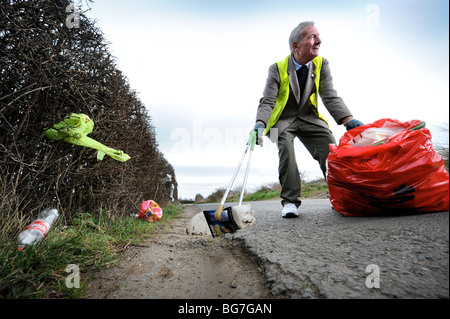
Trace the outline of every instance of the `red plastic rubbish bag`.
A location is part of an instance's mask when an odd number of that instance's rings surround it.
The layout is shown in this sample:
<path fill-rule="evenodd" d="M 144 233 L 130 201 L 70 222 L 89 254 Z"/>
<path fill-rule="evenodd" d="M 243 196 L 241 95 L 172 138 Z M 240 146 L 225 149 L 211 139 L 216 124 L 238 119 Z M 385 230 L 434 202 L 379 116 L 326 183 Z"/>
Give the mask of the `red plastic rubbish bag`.
<path fill-rule="evenodd" d="M 449 211 L 449 174 L 445 168 L 443 158 L 433 150 L 430 131 L 425 126 L 425 122 L 414 120 L 403 122 L 391 119 L 382 119 L 373 123 L 358 127 L 348 131 L 341 137 L 338 146 L 330 144 L 330 153 L 327 161 L 328 167 L 327 178 L 330 202 L 335 210 L 343 215 L 356 216 L 362 216 L 428 212 Z"/>

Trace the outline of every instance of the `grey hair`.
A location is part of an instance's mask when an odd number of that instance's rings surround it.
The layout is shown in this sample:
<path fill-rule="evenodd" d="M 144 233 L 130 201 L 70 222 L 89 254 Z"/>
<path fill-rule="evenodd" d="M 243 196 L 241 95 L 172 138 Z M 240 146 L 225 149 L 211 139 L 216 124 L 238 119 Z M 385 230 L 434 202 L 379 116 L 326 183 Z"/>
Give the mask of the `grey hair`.
<path fill-rule="evenodd" d="M 295 41 L 296 42 L 298 43 L 302 41 L 303 37 L 303 31 L 306 27 L 310 26 L 314 26 L 314 22 L 312 21 L 303 21 L 305 22 L 301 22 L 296 28 L 294 28 L 290 35 L 289 40 L 289 45 L 291 53 L 293 52 L 292 45 Z"/>

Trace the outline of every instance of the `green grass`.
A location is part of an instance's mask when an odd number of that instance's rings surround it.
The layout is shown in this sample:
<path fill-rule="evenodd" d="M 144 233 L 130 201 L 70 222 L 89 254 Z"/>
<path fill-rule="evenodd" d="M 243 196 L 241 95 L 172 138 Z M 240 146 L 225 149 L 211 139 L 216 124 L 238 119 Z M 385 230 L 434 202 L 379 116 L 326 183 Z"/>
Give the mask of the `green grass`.
<path fill-rule="evenodd" d="M 263 187 L 256 191 L 256 192 L 244 195 L 243 201 L 253 201 L 266 200 L 276 198 L 280 196 L 280 191 L 278 190 L 274 190 L 264 187 Z M 238 202 L 240 198 L 240 194 L 234 194 L 236 195 L 231 195 L 228 200 L 228 201 L 233 202 Z"/>
<path fill-rule="evenodd" d="M 301 196 L 302 198 L 306 198 L 321 197 L 326 198 L 326 193 L 328 189 L 327 185 L 324 183 L 310 182 L 312 183 L 306 183 L 302 185 L 302 192 Z"/>
<path fill-rule="evenodd" d="M 71 226 L 55 225 L 41 242 L 34 246 L 28 247 L 21 251 L 17 251 L 17 242 L 13 240 L 7 241 L 0 238 L 0 298 L 82 298 L 87 284 L 82 275 L 102 268 L 119 260 L 121 251 L 131 243 L 139 243 L 144 239 L 150 237 L 163 225 L 178 215 L 183 207 L 175 206 L 163 207 L 163 218 L 157 223 L 149 223 L 132 216 L 115 217 L 109 212 L 103 212 L 94 214 L 86 213 L 80 213 L 76 215 Z M 78 265 L 80 272 L 80 288 L 67 288 L 66 281 L 71 272 L 66 272 L 66 267 L 71 264 Z"/>

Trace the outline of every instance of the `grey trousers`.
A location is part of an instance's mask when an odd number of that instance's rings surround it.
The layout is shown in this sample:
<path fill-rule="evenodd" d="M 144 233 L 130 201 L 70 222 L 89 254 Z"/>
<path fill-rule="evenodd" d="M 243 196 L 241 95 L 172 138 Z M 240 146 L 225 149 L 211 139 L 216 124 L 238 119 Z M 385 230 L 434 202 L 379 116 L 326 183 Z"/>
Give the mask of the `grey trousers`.
<path fill-rule="evenodd" d="M 301 181 L 294 150 L 294 138 L 298 137 L 299 139 L 310 153 L 314 159 L 318 161 L 326 181 L 326 162 L 329 152 L 329 143 L 336 144 L 336 140 L 329 129 L 312 124 L 297 118 L 292 124 L 281 133 L 278 139 L 279 161 L 279 179 L 281 186 L 281 201 L 283 206 L 287 203 L 292 203 L 299 207 L 301 203 L 300 197 L 301 193 Z"/>

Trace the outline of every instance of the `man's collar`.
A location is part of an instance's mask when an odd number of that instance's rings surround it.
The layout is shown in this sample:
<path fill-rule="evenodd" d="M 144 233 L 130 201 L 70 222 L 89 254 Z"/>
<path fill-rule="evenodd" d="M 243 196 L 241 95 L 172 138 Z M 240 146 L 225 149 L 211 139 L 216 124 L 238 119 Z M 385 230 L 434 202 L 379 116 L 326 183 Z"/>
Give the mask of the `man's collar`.
<path fill-rule="evenodd" d="M 302 65 L 297 63 L 293 55 L 290 56 L 292 56 L 292 60 L 295 66 L 296 71 L 300 69 L 302 66 Z M 310 63 L 311 61 L 305 64 L 309 69 L 309 67 Z"/>

